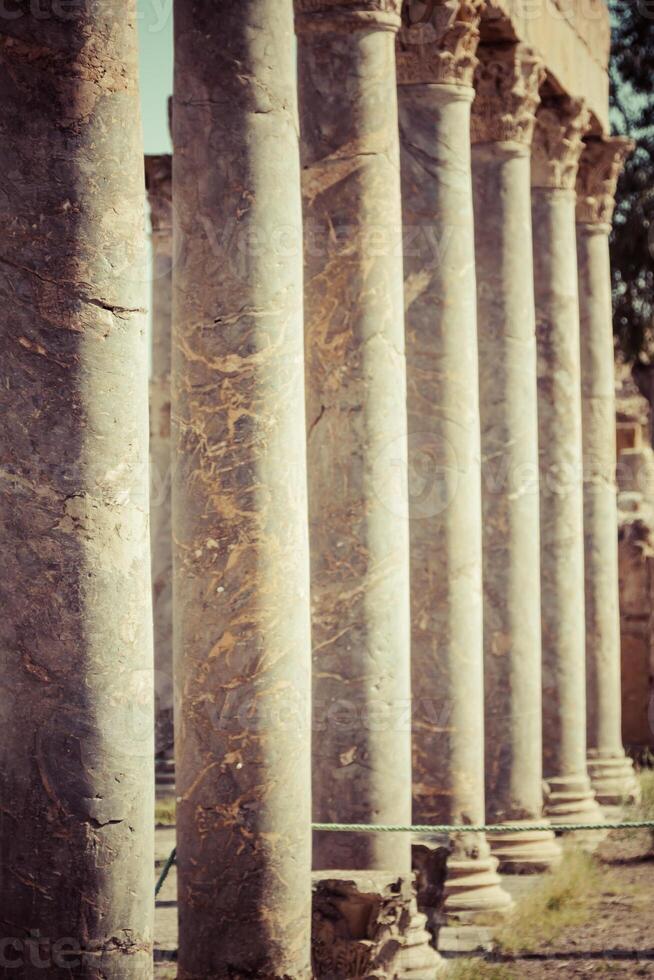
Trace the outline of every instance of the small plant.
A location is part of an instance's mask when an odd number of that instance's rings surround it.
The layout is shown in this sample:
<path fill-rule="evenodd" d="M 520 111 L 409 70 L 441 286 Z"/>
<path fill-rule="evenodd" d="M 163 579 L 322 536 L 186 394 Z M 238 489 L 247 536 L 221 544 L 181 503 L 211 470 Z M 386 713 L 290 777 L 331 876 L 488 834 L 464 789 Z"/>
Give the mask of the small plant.
<path fill-rule="evenodd" d="M 443 980 L 517 980 L 517 974 L 507 967 L 488 963 L 481 959 L 467 958 L 446 961 L 446 969 L 443 975 Z"/>
<path fill-rule="evenodd" d="M 174 826 L 176 821 L 176 802 L 174 797 L 168 797 L 157 799 L 155 803 L 155 826 Z"/>
<path fill-rule="evenodd" d="M 599 898 L 607 888 L 606 871 L 601 870 L 591 856 L 571 847 L 566 849 L 561 865 L 551 873 L 544 875 L 532 891 L 521 899 L 512 915 L 500 926 L 495 935 L 498 949 L 507 953 L 532 952 L 552 941 L 562 932 L 569 927 L 581 924 L 588 920 Z"/>

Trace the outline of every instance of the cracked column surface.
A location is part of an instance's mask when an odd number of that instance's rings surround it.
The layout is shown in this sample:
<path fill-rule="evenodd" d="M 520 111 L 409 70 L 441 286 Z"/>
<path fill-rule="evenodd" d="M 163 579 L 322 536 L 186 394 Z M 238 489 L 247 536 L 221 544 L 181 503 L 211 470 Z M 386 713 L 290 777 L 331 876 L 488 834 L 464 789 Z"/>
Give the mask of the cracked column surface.
<path fill-rule="evenodd" d="M 634 144 L 618 137 L 609 139 L 587 138 L 577 179 L 577 240 L 581 335 L 582 416 L 584 467 L 584 518 L 586 589 L 587 731 L 589 772 L 599 803 L 614 808 L 639 795 L 631 761 L 624 754 L 621 732 L 621 686 L 616 481 L 614 362 L 609 247 L 609 239 L 618 175 Z"/>
<path fill-rule="evenodd" d="M 173 490 L 176 722 L 176 753 L 180 980 L 266 977 L 270 980 L 310 978 L 310 628 L 303 357 L 301 201 L 292 0 L 175 0 L 174 189 L 175 276 L 173 294 Z"/>
<path fill-rule="evenodd" d="M 395 34 L 399 26 L 400 0 L 325 2 L 296 0 L 305 230 L 305 292 L 309 490 L 314 666 L 314 719 L 313 784 L 315 821 L 326 822 L 409 824 L 411 820 L 409 560 L 407 499 L 403 470 L 406 460 L 406 401 L 398 121 L 395 76 Z M 314 837 L 314 868 L 407 871 L 410 867 L 410 835 L 325 833 Z"/>
<path fill-rule="evenodd" d="M 583 504 L 579 319 L 575 224 L 575 185 L 583 135 L 590 117 L 582 101 L 547 95 L 538 110 L 532 149 L 532 210 L 537 351 L 540 486 L 542 655 L 543 661 L 543 772 L 546 788 L 545 812 L 553 823 L 602 822 L 603 816 L 590 785 L 586 759 L 586 681 L 585 656 Z"/>
<path fill-rule="evenodd" d="M 542 774 L 540 583 L 536 353 L 530 189 L 530 147 L 543 67 L 532 51 L 522 45 L 480 46 L 472 118 L 472 155 L 477 275 L 482 473 L 483 557 L 486 724 L 486 810 L 488 822 L 541 822 L 543 805 Z M 527 872 L 545 869 L 560 859 L 559 849 L 550 830 L 489 838 L 504 872 Z"/>
<path fill-rule="evenodd" d="M 480 3 L 438 4 L 429 23 L 424 22 L 424 3 L 406 4 L 397 53 L 403 208 L 407 360 L 412 631 L 413 747 L 413 820 L 419 824 L 484 824 L 484 713 L 481 496 L 475 256 L 470 155 L 470 113 Z M 451 839 L 441 910 L 442 870 L 434 855 L 443 844 L 427 838 L 414 843 L 414 863 L 419 870 L 421 906 L 455 922 L 506 910 L 513 904 L 500 885 L 496 861 L 483 834 L 462 834 Z"/>
<path fill-rule="evenodd" d="M 151 555 L 154 633 L 155 692 L 155 754 L 170 752 L 173 745 L 172 590 L 171 468 L 170 416 L 171 406 L 172 204 L 172 159 L 170 155 L 145 157 L 147 191 L 150 207 L 152 259 L 152 323 L 150 391 L 150 489 Z"/>
<path fill-rule="evenodd" d="M 152 977 L 153 786 L 152 648 L 149 571 L 147 358 L 144 315 L 145 267 L 143 150 L 140 126 L 135 2 L 128 2 L 118 18 L 114 2 L 85 0 L 63 15 L 3 17 L 0 28 L 0 154 L 4 183 L 0 214 L 3 232 L 0 250 L 1 434 L 0 504 L 3 568 L 0 588 L 0 937 L 3 953 L 2 976 L 128 980 Z"/>

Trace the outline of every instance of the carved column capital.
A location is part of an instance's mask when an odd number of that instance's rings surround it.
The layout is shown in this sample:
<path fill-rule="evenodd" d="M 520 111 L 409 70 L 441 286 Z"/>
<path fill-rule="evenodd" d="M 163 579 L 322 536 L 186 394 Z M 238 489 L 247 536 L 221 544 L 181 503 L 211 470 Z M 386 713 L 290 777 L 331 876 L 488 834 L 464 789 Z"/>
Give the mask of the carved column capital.
<path fill-rule="evenodd" d="M 579 166 L 577 181 L 577 222 L 601 225 L 610 225 L 615 207 L 615 193 L 617 182 L 625 162 L 635 147 L 633 141 L 625 137 L 593 138 L 585 140 Z"/>
<path fill-rule="evenodd" d="M 479 22 L 484 0 L 436 0 L 430 5 L 418 0 L 405 0 L 402 13 L 402 24 L 397 41 L 397 76 L 399 84 L 439 83 L 471 87 L 477 63 L 476 53 L 479 40 Z"/>
<path fill-rule="evenodd" d="M 545 188 L 575 190 L 579 161 L 583 148 L 583 137 L 588 128 L 590 117 L 590 113 L 584 100 L 561 96 L 546 100 L 538 107 L 532 147 L 532 187 Z"/>
<path fill-rule="evenodd" d="M 151 214 L 152 236 L 170 237 L 172 233 L 172 156 L 168 154 L 145 156 L 145 180 Z"/>
<path fill-rule="evenodd" d="M 355 30 L 366 30 L 375 29 L 395 32 L 400 29 L 402 0 L 294 0 L 296 30 L 297 34 L 308 33 L 349 33 Z"/>
<path fill-rule="evenodd" d="M 535 122 L 535 113 L 540 100 L 539 89 L 544 77 L 544 69 L 542 61 L 530 47 L 517 43 L 499 45 L 484 45 L 478 49 L 479 63 L 476 70 L 474 80 L 476 95 L 473 105 L 471 137 L 473 143 L 510 141 L 530 146 Z"/>

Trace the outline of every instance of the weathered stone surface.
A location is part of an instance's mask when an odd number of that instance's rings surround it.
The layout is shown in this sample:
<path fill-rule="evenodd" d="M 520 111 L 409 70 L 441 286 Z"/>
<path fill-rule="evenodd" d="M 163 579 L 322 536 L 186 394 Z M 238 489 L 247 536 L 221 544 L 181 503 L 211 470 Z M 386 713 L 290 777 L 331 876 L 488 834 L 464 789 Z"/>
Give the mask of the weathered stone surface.
<path fill-rule="evenodd" d="M 590 775 L 599 803 L 614 807 L 637 792 L 631 763 L 625 756 L 621 740 L 620 661 L 617 534 L 614 371 L 608 235 L 619 166 L 627 151 L 627 141 L 616 138 L 609 140 L 588 140 L 582 155 L 578 180 L 577 235 L 581 337 L 582 417 L 584 464 L 584 524 L 585 546 L 587 692 L 587 732 Z"/>
<path fill-rule="evenodd" d="M 547 787 L 545 811 L 553 823 L 601 822 L 603 817 L 590 786 L 586 760 L 583 487 L 578 295 L 575 224 L 575 180 L 588 113 L 580 103 L 565 99 L 550 99 L 538 109 L 532 154 L 532 209 L 537 351 L 540 483 L 542 656 L 543 660 L 543 774 Z"/>
<path fill-rule="evenodd" d="M 478 302 L 482 480 L 486 759 L 486 811 L 489 822 L 542 819 L 542 783 L 541 666 L 536 356 L 530 191 L 530 141 L 541 73 L 532 53 L 517 47 L 512 51 L 480 48 L 479 83 L 483 98 L 473 105 L 473 175 Z M 497 843 L 501 869 L 525 871 L 547 867 L 559 857 L 552 833 L 545 832 L 527 840 L 502 835 Z"/>
<path fill-rule="evenodd" d="M 352 874 L 333 870 L 326 879 L 323 873 L 313 872 L 313 976 L 318 980 L 431 980 L 441 973 L 439 957 L 429 945 L 429 937 L 425 927 L 425 916 L 418 912 L 412 876 L 394 876 L 382 871 Z"/>
<path fill-rule="evenodd" d="M 448 84 L 470 87 L 477 64 L 476 51 L 479 39 L 479 17 L 484 0 L 458 0 L 453 4 L 448 0 L 439 0 L 427 7 L 419 0 L 407 0 L 402 7 L 402 26 L 397 37 L 397 76 L 399 84 Z"/>
<path fill-rule="evenodd" d="M 0 156 L 4 178 L 0 220 L 3 229 L 0 265 L 1 416 L 0 520 L 4 572 L 0 584 L 0 933 L 4 976 L 125 980 L 139 980 L 152 975 L 153 784 L 152 639 L 150 621 L 147 458 L 147 358 L 144 329 L 144 173 L 140 127 L 135 3 L 127 2 L 120 18 L 110 0 L 97 0 L 44 16 L 33 8 L 3 19 L 0 28 Z"/>
<path fill-rule="evenodd" d="M 409 558 L 406 471 L 406 400 L 398 130 L 393 26 L 399 26 L 399 3 L 336 4 L 298 4 L 298 39 L 304 206 L 309 502 L 314 664 L 314 728 L 313 773 L 314 817 L 319 822 L 411 823 Z M 407 834 L 315 834 L 314 868 L 380 869 L 407 874 L 410 868 L 410 842 Z"/>
<path fill-rule="evenodd" d="M 594 118 L 593 125 L 596 132 L 609 131 L 608 104 L 609 83 L 608 68 L 610 45 L 610 18 L 605 0 L 584 0 L 578 3 L 561 0 L 486 0 L 482 30 L 483 40 L 510 41 L 517 38 L 534 47 L 547 66 L 548 74 L 562 90 L 574 97 L 586 97 Z"/>
<path fill-rule="evenodd" d="M 455 21 L 444 28 L 446 40 L 454 35 L 460 55 L 449 54 L 434 76 L 448 80 L 446 84 L 416 84 L 423 71 L 408 70 L 413 57 L 425 68 L 424 54 L 410 50 L 411 28 L 405 30 L 403 53 L 405 71 L 398 90 L 400 117 L 408 387 L 410 536 L 411 556 L 414 823 L 484 823 L 483 632 L 480 453 L 475 261 L 470 158 L 470 106 L 474 93 L 470 86 L 451 83 L 467 76 L 479 35 L 468 4 L 463 4 Z M 463 834 L 451 842 L 450 869 L 442 898 L 449 917 L 508 908 L 510 901 L 501 889 L 484 835 Z M 414 847 L 420 870 L 420 905 L 440 915 L 441 866 L 423 862 Z"/>
<path fill-rule="evenodd" d="M 154 637 L 155 691 L 155 750 L 158 755 L 171 751 L 173 745 L 173 681 L 172 640 L 173 618 L 172 589 L 171 460 L 170 422 L 171 402 L 172 230 L 172 159 L 170 155 L 146 156 L 146 185 L 150 207 L 152 258 L 152 355 L 150 375 L 150 526 Z"/>
<path fill-rule="evenodd" d="M 543 63 L 531 48 L 520 44 L 483 45 L 478 49 L 479 61 L 474 78 L 475 92 L 474 109 L 471 122 L 471 137 L 473 144 L 493 143 L 510 141 L 530 148 L 535 122 L 535 114 L 539 101 L 539 87 L 544 77 Z"/>
<path fill-rule="evenodd" d="M 211 0 L 177 0 L 175 7 L 174 181 L 176 258 L 173 319 L 173 517 L 175 560 L 175 671 L 179 702 L 176 734 L 178 862 L 180 919 L 179 978 L 185 980 L 310 977 L 310 623 L 303 372 L 301 209 L 292 0 L 254 0 L 217 4 Z"/>

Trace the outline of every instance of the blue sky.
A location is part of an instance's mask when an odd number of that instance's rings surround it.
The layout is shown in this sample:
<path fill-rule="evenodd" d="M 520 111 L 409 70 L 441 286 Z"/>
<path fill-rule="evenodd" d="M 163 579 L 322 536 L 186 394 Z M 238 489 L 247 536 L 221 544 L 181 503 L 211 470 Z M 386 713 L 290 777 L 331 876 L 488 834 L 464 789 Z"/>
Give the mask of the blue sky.
<path fill-rule="evenodd" d="M 167 98 L 172 93 L 173 63 L 172 14 L 173 0 L 138 0 L 138 24 L 140 51 L 141 95 L 145 153 L 149 154 L 167 152 L 171 150 L 167 119 Z"/>

